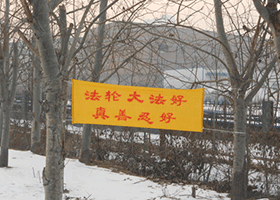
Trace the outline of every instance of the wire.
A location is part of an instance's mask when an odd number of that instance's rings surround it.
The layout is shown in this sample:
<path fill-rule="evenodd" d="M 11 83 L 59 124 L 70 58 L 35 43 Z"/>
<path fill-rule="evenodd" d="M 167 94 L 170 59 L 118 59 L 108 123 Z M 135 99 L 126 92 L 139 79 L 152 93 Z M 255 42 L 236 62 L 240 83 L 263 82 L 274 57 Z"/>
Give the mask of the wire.
<path fill-rule="evenodd" d="M 225 133 L 239 134 L 244 134 L 245 136 L 246 132 L 237 132 L 225 130 L 212 129 L 208 128 L 202 128 L 205 130 L 215 131 Z"/>

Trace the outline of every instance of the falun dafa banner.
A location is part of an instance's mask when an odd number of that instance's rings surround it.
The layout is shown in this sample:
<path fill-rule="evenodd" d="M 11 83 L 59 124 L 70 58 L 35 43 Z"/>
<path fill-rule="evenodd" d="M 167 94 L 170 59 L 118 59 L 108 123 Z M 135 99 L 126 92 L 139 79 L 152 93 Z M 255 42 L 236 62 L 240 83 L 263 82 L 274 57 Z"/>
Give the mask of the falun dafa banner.
<path fill-rule="evenodd" d="M 107 84 L 83 81 L 72 79 L 72 123 L 110 125 L 149 128 L 201 132 L 203 131 L 203 112 L 204 90 L 203 88 L 199 89 L 183 90 L 175 89 L 151 88 L 147 87 L 129 86 Z"/>

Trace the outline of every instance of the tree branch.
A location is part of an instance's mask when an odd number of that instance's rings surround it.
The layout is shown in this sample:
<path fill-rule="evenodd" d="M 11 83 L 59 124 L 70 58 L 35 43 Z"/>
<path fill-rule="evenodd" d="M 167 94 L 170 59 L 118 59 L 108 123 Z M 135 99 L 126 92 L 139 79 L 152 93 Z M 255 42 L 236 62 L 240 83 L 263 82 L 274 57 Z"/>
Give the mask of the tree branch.
<path fill-rule="evenodd" d="M 17 43 L 18 42 L 14 43 L 13 47 L 14 53 L 12 65 L 13 71 L 13 76 L 11 86 L 11 90 L 9 94 L 8 101 L 10 102 L 8 102 L 11 107 L 14 101 L 16 90 L 17 83 L 18 67 L 18 56 L 19 58 L 18 53 L 18 47 Z"/>
<path fill-rule="evenodd" d="M 255 7 L 260 15 L 268 24 L 272 32 L 272 33 L 274 40 L 274 45 L 277 55 L 279 61 L 280 59 L 280 35 L 276 29 L 275 28 L 272 22 L 271 15 L 271 14 L 267 8 L 263 6 L 260 0 L 253 0 Z M 269 3 L 277 5 L 277 1 L 275 0 L 268 0 L 268 5 Z M 278 12 L 280 11 L 277 11 L 277 8 L 275 8 L 277 13 Z M 278 20 L 277 18 L 276 20 Z"/>
<path fill-rule="evenodd" d="M 83 45 L 90 30 L 93 25 L 106 10 L 111 7 L 117 2 L 119 1 L 117 0 L 114 1 L 110 4 L 101 12 L 92 20 L 90 24 L 87 28 L 85 32 L 82 40 L 79 47 L 78 47 L 72 55 L 72 59 L 83 47 Z"/>
<path fill-rule="evenodd" d="M 28 22 L 31 23 L 32 23 L 33 20 L 31 11 L 30 10 L 29 6 L 26 0 L 20 0 L 21 3 L 24 11 L 27 17 Z"/>
<path fill-rule="evenodd" d="M 245 99 L 245 102 L 248 103 L 249 103 L 259 90 L 260 89 L 267 78 L 269 73 L 270 73 L 273 67 L 274 67 L 277 60 L 277 57 L 275 57 L 270 63 L 268 67 L 263 75 L 261 79 L 256 85 L 254 89 L 249 93 Z"/>
<path fill-rule="evenodd" d="M 31 43 L 19 29 L 17 29 L 17 32 L 20 37 L 24 42 L 32 51 L 32 52 L 36 54 L 36 56 L 39 56 L 39 53 L 37 49 L 36 50 L 36 46 L 35 48 Z"/>
<path fill-rule="evenodd" d="M 110 75 L 101 81 L 100 82 L 100 83 L 104 83 L 105 82 L 109 79 L 121 68 L 122 68 L 125 63 L 129 62 L 129 60 L 131 60 L 136 54 L 142 50 L 147 46 L 156 40 L 158 39 L 156 38 L 154 38 L 154 39 L 148 42 L 142 47 L 135 52 L 123 61 Z"/>
<path fill-rule="evenodd" d="M 218 36 L 220 40 L 223 44 L 222 46 L 224 54 L 225 55 L 228 66 L 228 71 L 232 84 L 233 87 L 237 87 L 235 86 L 240 82 L 239 79 L 240 79 L 238 70 L 234 59 L 232 55 L 232 50 L 231 52 L 230 46 L 228 42 L 224 28 L 223 17 L 221 8 L 222 4 L 221 0 L 214 0 L 215 8 L 216 25 L 217 27 Z"/>
<path fill-rule="evenodd" d="M 269 12 L 263 5 L 260 0 L 253 0 L 253 4 L 254 2 L 255 7 L 260 15 L 267 23 L 271 24 L 270 16 Z"/>
<path fill-rule="evenodd" d="M 49 1 L 48 5 L 50 12 L 51 12 L 64 0 L 53 0 Z"/>
<path fill-rule="evenodd" d="M 265 41 L 266 36 L 268 29 L 268 27 L 267 27 L 260 43 L 261 43 L 258 50 L 255 51 L 253 48 L 253 46 L 252 44 L 251 52 L 255 52 L 256 53 L 251 54 L 249 58 L 246 66 L 247 70 L 247 72 L 244 77 L 242 76 L 245 81 L 243 85 L 242 84 L 242 88 L 245 92 L 249 86 L 253 76 L 254 69 L 256 68 L 257 64 L 257 62 L 260 56 L 263 49 L 263 48 Z M 254 41 L 253 42 L 254 44 Z"/>

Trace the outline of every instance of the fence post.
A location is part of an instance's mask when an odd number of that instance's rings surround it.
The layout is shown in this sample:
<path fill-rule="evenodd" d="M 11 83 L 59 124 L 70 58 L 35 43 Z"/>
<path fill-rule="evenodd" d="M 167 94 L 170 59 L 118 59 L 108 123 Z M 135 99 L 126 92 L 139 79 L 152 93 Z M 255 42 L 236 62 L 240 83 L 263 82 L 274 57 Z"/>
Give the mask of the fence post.
<path fill-rule="evenodd" d="M 27 121 L 28 105 L 29 101 L 28 103 L 28 91 L 24 90 L 25 91 L 22 91 L 21 108 L 22 112 L 22 116 L 21 118 L 24 122 Z"/>
<path fill-rule="evenodd" d="M 271 127 L 273 120 L 273 102 L 271 101 L 263 101 L 262 104 L 262 131 L 264 134 L 268 133 L 268 132 Z M 269 186 L 268 169 L 268 163 L 266 150 L 266 146 L 267 144 L 265 140 L 263 144 L 262 142 L 263 148 L 263 159 L 265 174 L 265 192 L 268 197 L 269 195 Z M 264 136 L 263 138 L 265 138 Z"/>
<path fill-rule="evenodd" d="M 263 133 L 267 133 L 269 130 L 272 124 L 273 120 L 273 101 L 263 101 L 262 104 L 262 131 Z"/>

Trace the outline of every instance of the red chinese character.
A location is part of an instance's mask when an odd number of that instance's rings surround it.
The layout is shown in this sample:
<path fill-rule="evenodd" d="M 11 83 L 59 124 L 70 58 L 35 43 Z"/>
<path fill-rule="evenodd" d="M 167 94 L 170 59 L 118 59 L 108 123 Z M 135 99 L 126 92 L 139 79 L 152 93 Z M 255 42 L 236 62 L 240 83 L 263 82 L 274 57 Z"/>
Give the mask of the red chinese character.
<path fill-rule="evenodd" d="M 151 122 L 149 117 L 147 117 L 151 114 L 147 112 L 142 112 L 139 116 L 138 121 L 143 120 L 149 123 L 149 124 L 153 124 L 153 122 Z"/>
<path fill-rule="evenodd" d="M 183 103 L 181 102 L 187 102 L 187 100 L 183 100 L 184 96 L 180 95 L 175 96 L 177 95 L 173 95 L 173 97 L 171 99 L 172 102 L 171 105 L 176 104 L 178 106 L 179 106 Z"/>
<path fill-rule="evenodd" d="M 167 100 L 163 99 L 163 95 L 162 97 L 160 93 L 158 96 L 151 95 L 149 98 L 150 99 L 150 103 L 160 104 L 164 105 L 164 102 Z"/>
<path fill-rule="evenodd" d="M 102 107 L 98 107 L 100 108 L 96 108 L 96 114 L 95 115 L 91 115 L 96 119 L 100 117 L 105 120 L 107 118 L 109 118 L 109 116 L 105 115 L 105 113 L 106 109 Z"/>
<path fill-rule="evenodd" d="M 84 99 L 89 100 L 95 100 L 99 101 L 101 96 L 97 94 L 99 94 L 98 91 L 97 93 L 95 89 L 94 92 L 89 93 L 89 91 L 86 91 L 85 96 L 87 97 Z"/>
<path fill-rule="evenodd" d="M 125 109 L 123 110 L 120 109 L 119 111 L 119 115 L 116 115 L 115 118 L 118 118 L 118 121 L 122 120 L 126 121 L 127 119 L 131 119 L 131 117 L 130 116 L 126 116 L 126 110 Z"/>
<path fill-rule="evenodd" d="M 133 94 L 130 94 L 128 95 L 133 98 L 127 99 L 129 102 L 132 102 L 134 99 L 141 103 L 145 102 L 143 101 L 145 100 L 141 100 L 137 97 L 140 97 L 140 95 L 136 93 L 136 92 L 135 90 Z"/>
<path fill-rule="evenodd" d="M 114 92 L 108 91 L 107 93 L 106 91 L 105 98 L 107 101 L 108 99 L 108 103 L 111 99 L 111 97 L 113 101 L 119 101 L 118 97 L 122 96 L 115 91 Z"/>
<path fill-rule="evenodd" d="M 164 113 L 160 116 L 161 118 L 160 122 L 166 121 L 164 122 L 166 123 L 170 123 L 171 119 L 176 119 L 176 117 L 172 117 L 173 115 L 173 113 Z"/>
<path fill-rule="evenodd" d="M 88 100 L 90 98 L 90 94 L 89 91 L 86 91 L 85 96 L 87 97 L 84 99 Z"/>

